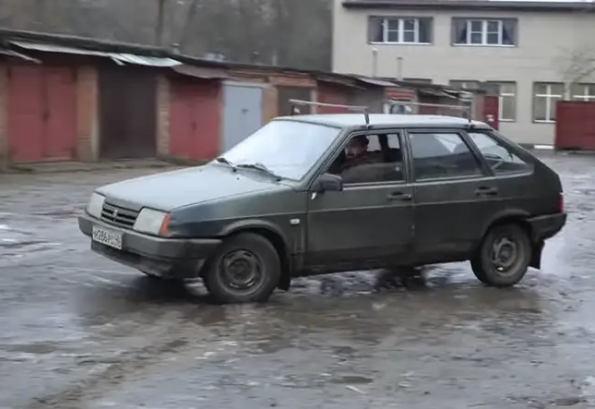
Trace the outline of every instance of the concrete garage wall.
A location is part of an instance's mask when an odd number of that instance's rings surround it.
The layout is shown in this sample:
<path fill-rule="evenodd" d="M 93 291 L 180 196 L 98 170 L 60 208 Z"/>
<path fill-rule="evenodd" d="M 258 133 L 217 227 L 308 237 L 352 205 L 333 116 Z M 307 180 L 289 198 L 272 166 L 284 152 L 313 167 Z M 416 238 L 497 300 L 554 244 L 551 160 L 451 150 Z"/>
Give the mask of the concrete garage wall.
<path fill-rule="evenodd" d="M 156 140 L 157 146 L 157 156 L 165 158 L 170 155 L 170 122 L 171 88 L 170 80 L 164 75 L 159 75 L 157 78 L 156 103 L 156 111 L 157 121 L 156 128 L 157 136 Z"/>
<path fill-rule="evenodd" d="M 77 69 L 77 154 L 79 161 L 94 161 L 98 159 L 99 153 L 98 124 L 98 79 L 96 67 L 91 66 L 82 66 Z"/>
<path fill-rule="evenodd" d="M 279 99 L 281 96 L 278 89 L 280 87 L 292 87 L 309 89 L 310 95 L 310 100 L 315 101 L 316 99 L 316 82 L 311 76 L 278 73 L 269 76 L 269 81 L 271 85 L 271 92 L 270 90 L 271 99 L 265 101 L 265 106 L 263 109 L 267 114 L 267 120 L 265 123 L 271 120 L 272 118 L 284 114 L 279 112 L 279 108 L 281 105 Z"/>

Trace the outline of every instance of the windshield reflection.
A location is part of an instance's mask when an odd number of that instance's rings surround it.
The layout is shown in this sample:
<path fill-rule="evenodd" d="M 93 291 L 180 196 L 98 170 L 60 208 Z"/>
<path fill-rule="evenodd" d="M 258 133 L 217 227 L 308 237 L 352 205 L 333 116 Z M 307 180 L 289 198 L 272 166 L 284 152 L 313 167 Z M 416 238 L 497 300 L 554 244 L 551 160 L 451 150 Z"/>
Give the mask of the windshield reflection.
<path fill-rule="evenodd" d="M 277 120 L 269 123 L 221 156 L 238 168 L 242 165 L 256 165 L 267 169 L 282 178 L 300 180 L 310 171 L 316 162 L 332 144 L 340 132 L 340 129 L 317 124 L 284 120 Z"/>

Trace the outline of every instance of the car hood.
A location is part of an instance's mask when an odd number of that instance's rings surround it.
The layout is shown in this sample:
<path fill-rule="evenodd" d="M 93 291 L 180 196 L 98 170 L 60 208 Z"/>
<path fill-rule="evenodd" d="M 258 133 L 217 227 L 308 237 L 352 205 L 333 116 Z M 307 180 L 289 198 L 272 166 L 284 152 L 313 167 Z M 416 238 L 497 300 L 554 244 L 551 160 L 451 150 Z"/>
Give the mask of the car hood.
<path fill-rule="evenodd" d="M 114 204 L 137 210 L 146 207 L 164 211 L 168 211 L 191 204 L 197 204 L 243 194 L 280 188 L 279 184 L 271 179 L 243 171 L 233 172 L 230 168 L 219 165 L 205 165 L 207 166 L 196 167 L 130 179 L 101 187 L 95 191 L 105 196 L 108 201 Z"/>

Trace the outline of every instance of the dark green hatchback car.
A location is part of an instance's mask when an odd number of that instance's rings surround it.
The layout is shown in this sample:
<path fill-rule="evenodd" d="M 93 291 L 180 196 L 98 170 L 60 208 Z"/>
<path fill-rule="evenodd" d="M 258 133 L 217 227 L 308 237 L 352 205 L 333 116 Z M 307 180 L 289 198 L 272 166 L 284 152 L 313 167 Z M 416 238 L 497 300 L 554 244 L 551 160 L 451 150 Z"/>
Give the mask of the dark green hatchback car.
<path fill-rule="evenodd" d="M 133 179 L 97 188 L 79 222 L 81 231 L 92 238 L 93 251 L 155 277 L 182 279 L 201 277 L 216 301 L 227 303 L 266 301 L 276 288 L 287 290 L 293 277 L 335 272 L 422 265 L 469 260 L 476 277 L 485 284 L 501 287 L 512 286 L 521 280 L 530 266 L 538 269 L 545 240 L 557 234 L 566 223 L 561 183 L 557 174 L 529 152 L 506 139 L 484 123 L 446 116 L 334 114 L 276 118 L 214 161 L 202 166 Z"/>

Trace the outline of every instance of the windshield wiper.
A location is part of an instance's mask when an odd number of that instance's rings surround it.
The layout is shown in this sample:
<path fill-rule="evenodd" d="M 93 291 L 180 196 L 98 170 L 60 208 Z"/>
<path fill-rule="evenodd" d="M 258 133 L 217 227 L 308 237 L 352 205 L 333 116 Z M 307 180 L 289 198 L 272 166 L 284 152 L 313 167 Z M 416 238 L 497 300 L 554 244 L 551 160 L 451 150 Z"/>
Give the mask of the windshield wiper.
<path fill-rule="evenodd" d="M 215 159 L 216 162 L 224 164 L 230 167 L 235 171 L 237 170 L 237 167 L 230 161 L 224 157 L 219 157 Z"/>
<path fill-rule="evenodd" d="M 238 164 L 237 167 L 240 168 L 253 169 L 258 170 L 267 174 L 273 177 L 278 181 L 282 179 L 282 177 L 278 175 L 261 163 L 253 163 L 251 164 Z"/>

